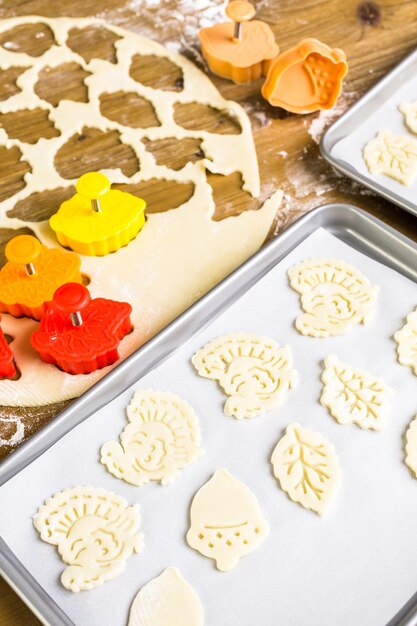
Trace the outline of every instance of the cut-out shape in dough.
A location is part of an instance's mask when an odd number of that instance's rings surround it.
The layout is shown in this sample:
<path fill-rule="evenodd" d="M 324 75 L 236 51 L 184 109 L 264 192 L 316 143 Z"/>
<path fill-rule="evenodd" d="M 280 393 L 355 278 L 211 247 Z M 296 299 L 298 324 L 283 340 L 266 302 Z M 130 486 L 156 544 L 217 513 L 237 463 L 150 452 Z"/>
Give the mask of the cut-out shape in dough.
<path fill-rule="evenodd" d="M 351 327 L 355 324 L 369 322 L 373 315 L 373 311 L 379 288 L 371 285 L 368 279 L 358 270 L 344 261 L 333 258 L 314 258 L 299 263 L 291 268 L 288 272 L 291 287 L 301 295 L 301 307 L 305 312 L 296 319 L 295 326 L 301 334 L 316 337 L 323 337 L 343 335 L 350 331 Z"/>
<path fill-rule="evenodd" d="M 215 174 L 207 172 L 207 179 L 212 189 L 214 201 L 215 201 L 216 209 L 213 219 L 219 221 L 247 210 L 258 210 L 262 203 L 261 199 L 252 196 L 242 188 L 243 182 L 240 172 L 233 172 L 229 175 Z"/>
<path fill-rule="evenodd" d="M 417 414 L 410 424 L 407 430 L 405 438 L 406 438 L 406 444 L 405 448 L 406 454 L 405 461 L 406 465 L 410 468 L 417 478 Z"/>
<path fill-rule="evenodd" d="M 55 127 L 49 116 L 49 111 L 41 108 L 26 109 L 8 113 L 0 114 L 0 125 L 6 132 L 8 137 L 12 139 L 18 139 L 24 143 L 35 144 L 41 138 L 48 139 L 59 136 L 60 132 Z"/>
<path fill-rule="evenodd" d="M 135 184 L 116 184 L 112 185 L 112 189 L 118 189 L 125 192 L 130 193 L 145 200 L 146 204 L 145 213 L 146 215 L 166 212 L 176 208 L 188 202 L 193 196 L 195 191 L 195 186 L 193 182 L 178 182 L 174 180 L 168 180 L 154 178 L 141 181 Z"/>
<path fill-rule="evenodd" d="M 364 429 L 381 430 L 387 426 L 387 418 L 391 410 L 390 399 L 394 391 L 380 379 L 373 376 L 366 371 L 343 363 L 334 355 L 330 355 L 324 360 L 325 368 L 322 375 L 322 380 L 324 384 L 320 402 L 340 424 L 354 423 Z"/>
<path fill-rule="evenodd" d="M 184 86 L 183 70 L 176 64 L 167 58 L 155 55 L 133 55 L 129 73 L 130 77 L 137 82 L 143 85 L 154 89 L 178 92 L 182 91 Z"/>
<path fill-rule="evenodd" d="M 114 476 L 134 485 L 141 486 L 150 481 L 159 481 L 164 485 L 172 483 L 179 474 L 179 470 L 188 465 L 201 454 L 200 444 L 201 440 L 199 424 L 196 416 L 191 406 L 179 397 L 166 392 L 140 389 L 136 392 L 127 408 L 128 424 L 120 435 L 120 443 L 111 441 L 104 444 L 101 449 L 101 461 Z"/>
<path fill-rule="evenodd" d="M 417 376 L 417 308 L 407 316 L 406 324 L 401 329 L 395 333 L 394 338 L 398 345 L 397 348 L 398 360 L 401 365 L 410 367 L 414 374 Z"/>
<path fill-rule="evenodd" d="M 76 192 L 75 186 L 71 186 L 67 187 L 60 187 L 53 189 L 40 192 L 36 192 L 25 198 L 17 202 L 13 208 L 7 212 L 7 217 L 13 218 L 15 217 L 23 221 L 30 222 L 39 222 L 50 219 L 58 210 L 63 202 L 70 199 Z"/>
<path fill-rule="evenodd" d="M 9 52 L 26 54 L 33 57 L 39 57 L 49 50 L 51 46 L 55 44 L 54 34 L 47 24 L 41 22 L 36 23 L 25 23 L 16 25 L 15 27 L 0 34 L 0 45 Z"/>
<path fill-rule="evenodd" d="M 339 487 L 340 475 L 339 465 L 334 446 L 319 433 L 303 427 L 296 423 L 292 423 L 286 430 L 286 434 L 278 441 L 271 458 L 274 474 L 280 483 L 281 487 L 293 501 L 308 509 L 320 514 L 326 513 Z"/>
<path fill-rule="evenodd" d="M 62 145 L 56 154 L 54 160 L 55 166 L 58 172 L 64 179 L 72 180 L 88 172 L 106 168 L 115 168 L 115 154 L 118 155 L 117 166 L 126 176 L 130 177 L 140 170 L 139 161 L 132 147 L 123 143 L 120 138 L 120 134 L 118 130 L 104 131 L 90 127 L 83 127 L 82 134 L 74 134 Z"/>
<path fill-rule="evenodd" d="M 15 145 L 8 148 L 5 146 L 0 145 L 0 178 L 5 179 L 13 172 L 14 176 L 13 186 L 0 186 L 0 203 L 14 196 L 19 191 L 26 187 L 27 183 L 24 176 L 32 170 L 29 162 L 23 159 L 21 150 Z"/>
<path fill-rule="evenodd" d="M 241 134 L 241 127 L 237 118 L 224 111 L 219 110 L 205 104 L 193 102 L 179 102 L 174 105 L 174 117 L 176 124 L 188 130 L 196 131 L 200 130 L 215 134 Z"/>
<path fill-rule="evenodd" d="M 221 571 L 229 571 L 236 566 L 240 558 L 254 551 L 269 534 L 269 525 L 262 515 L 257 498 L 251 490 L 242 482 L 234 477 L 225 469 L 220 468 L 214 473 L 211 479 L 200 488 L 193 499 L 190 512 L 191 525 L 187 535 L 187 541 L 190 546 L 205 556 L 215 560 L 217 568 Z"/>
<path fill-rule="evenodd" d="M 399 107 L 400 112 L 404 115 L 404 119 L 405 123 L 409 130 L 415 134 L 417 134 L 417 100 L 410 103 L 406 102 L 400 104 Z"/>
<path fill-rule="evenodd" d="M 133 602 L 130 610 L 128 626 L 203 626 L 204 622 L 203 608 L 199 597 L 194 589 L 181 575 L 175 567 L 169 567 L 162 572 L 162 574 L 145 584 L 138 592 Z"/>
<path fill-rule="evenodd" d="M 178 139 L 174 137 L 167 137 L 167 138 L 152 140 L 145 138 L 142 140 L 148 152 L 152 153 L 156 161 L 159 166 L 165 166 L 175 171 L 179 171 L 189 163 L 193 163 L 204 158 L 205 155 L 201 147 L 202 139 L 190 138 Z"/>
<path fill-rule="evenodd" d="M 92 26 L 84 28 L 74 28 L 69 31 L 66 43 L 69 48 L 81 56 L 88 63 L 94 59 L 101 59 L 112 63 L 116 63 L 115 42 L 121 38 L 107 29 L 107 28 L 99 26 Z"/>
<path fill-rule="evenodd" d="M 17 84 L 17 80 L 22 73 L 28 68 L 26 67 L 13 66 L 2 71 L 2 77 L 0 85 L 0 101 L 4 101 L 13 96 L 21 91 L 20 87 Z"/>
<path fill-rule="evenodd" d="M 61 582 L 66 589 L 75 592 L 92 589 L 117 576 L 125 570 L 127 558 L 135 552 L 140 553 L 143 548 L 143 535 L 137 532 L 140 523 L 139 508 L 137 504 L 130 507 L 125 499 L 101 488 L 86 486 L 76 486 L 57 493 L 45 502 L 34 517 L 34 524 L 43 541 L 56 546 L 63 561 L 69 565 L 61 574 Z"/>
<path fill-rule="evenodd" d="M 106 92 L 100 95 L 100 111 L 102 115 L 110 120 L 115 121 L 125 126 L 136 128 L 142 128 L 159 127 L 160 123 L 152 103 L 144 97 L 140 96 L 133 92 L 118 91 L 112 93 Z"/>
<path fill-rule="evenodd" d="M 88 102 L 88 89 L 84 81 L 86 77 L 90 76 L 90 72 L 84 70 L 81 66 L 76 63 L 66 63 L 55 67 L 51 67 L 47 66 L 40 71 L 38 80 L 34 87 L 35 93 L 43 100 L 55 107 L 63 100 L 69 100 L 83 103 Z"/>
<path fill-rule="evenodd" d="M 192 356 L 192 362 L 200 376 L 216 380 L 227 395 L 231 396 L 225 404 L 224 409 L 225 414 L 239 419 L 257 416 L 282 404 L 285 400 L 288 390 L 295 387 L 298 382 L 298 376 L 296 371 L 293 367 L 293 358 L 289 346 L 281 347 L 274 340 L 258 335 L 246 333 L 233 333 L 214 339 Z"/>
<path fill-rule="evenodd" d="M 409 137 L 395 134 L 386 130 L 381 132 L 364 147 L 363 153 L 364 159 L 371 174 L 382 174 L 390 177 L 407 186 L 411 186 L 417 175 L 417 141 Z"/>

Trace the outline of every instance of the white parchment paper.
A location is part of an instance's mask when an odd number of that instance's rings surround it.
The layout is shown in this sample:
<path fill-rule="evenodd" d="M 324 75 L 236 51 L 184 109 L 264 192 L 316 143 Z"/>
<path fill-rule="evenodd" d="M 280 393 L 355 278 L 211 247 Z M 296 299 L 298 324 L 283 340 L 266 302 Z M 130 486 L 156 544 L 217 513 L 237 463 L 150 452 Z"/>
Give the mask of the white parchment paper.
<path fill-rule="evenodd" d="M 371 114 L 363 117 L 362 122 L 356 127 L 354 131 L 336 143 L 331 150 L 331 155 L 335 158 L 348 163 L 352 166 L 361 174 L 373 181 L 378 183 L 391 192 L 396 194 L 400 197 L 416 204 L 417 178 L 410 188 L 382 174 L 370 174 L 363 157 L 363 150 L 366 144 L 377 135 L 380 131 L 387 130 L 399 135 L 409 136 L 417 140 L 417 136 L 410 131 L 406 125 L 404 115 L 397 109 L 402 102 L 414 102 L 417 98 L 417 81 L 415 76 L 396 89 L 390 97 L 380 102 L 378 108 Z"/>
<path fill-rule="evenodd" d="M 207 329 L 144 379 L 71 432 L 0 490 L 1 535 L 25 566 L 78 626 L 124 626 L 131 603 L 140 586 L 173 564 L 196 588 L 205 608 L 206 626 L 383 626 L 417 589 L 417 482 L 403 462 L 403 434 L 417 411 L 417 379 L 409 369 L 397 364 L 393 333 L 404 324 L 404 317 L 417 305 L 417 285 L 390 269 L 366 257 L 323 230 L 317 230 Z M 62 588 L 59 578 L 64 567 L 54 547 L 40 540 L 30 518 L 51 494 L 78 483 L 102 486 L 140 504 L 145 538 L 144 553 L 130 557 L 124 574 L 94 590 L 74 594 Z M 116 479 L 99 463 L 99 450 L 103 442 L 117 438 L 126 423 L 125 409 L 135 388 L 140 386 L 172 391 L 190 402 L 200 419 L 205 455 L 184 470 L 173 486 L 154 484 L 137 489 Z M 232 331 L 247 331 L 266 335 L 292 347 L 301 382 L 282 407 L 258 418 L 239 421 L 223 415 L 222 406 L 226 398 L 213 381 L 197 377 L 189 361 L 195 350 L 214 337 Z M 253 489 L 271 526 L 270 535 L 257 550 L 245 558 L 230 573 L 217 572 L 212 561 L 189 548 L 184 539 L 188 526 L 189 503 L 197 490 L 222 465 Z M 372 325 L 356 327 L 345 337 L 318 339 L 303 337 L 292 327 L 299 310 L 298 296 L 288 285 L 286 271 L 291 265 L 310 256 L 334 255 L 358 266 L 381 291 L 376 318 Z M 319 431 L 335 444 L 343 473 L 339 495 L 328 515 L 322 518 L 290 501 L 279 487 L 271 471 L 270 458 L 274 445 L 292 420 Z M 345 361 L 380 376 L 396 390 L 389 427 L 383 432 L 362 431 L 356 425 L 340 426 L 320 404 L 322 359 L 332 351 Z"/>

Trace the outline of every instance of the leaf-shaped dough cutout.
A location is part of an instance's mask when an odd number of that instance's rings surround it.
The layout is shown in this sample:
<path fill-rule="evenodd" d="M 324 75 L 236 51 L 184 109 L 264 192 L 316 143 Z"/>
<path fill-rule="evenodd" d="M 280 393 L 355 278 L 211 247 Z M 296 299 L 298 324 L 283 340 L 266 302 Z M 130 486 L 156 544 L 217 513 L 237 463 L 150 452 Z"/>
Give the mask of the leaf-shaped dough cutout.
<path fill-rule="evenodd" d="M 151 580 L 139 590 L 132 604 L 130 612 L 128 626 L 203 626 L 204 622 L 203 608 L 199 597 L 193 587 L 184 579 L 176 568 L 170 567 L 163 571 L 161 575 Z"/>
<path fill-rule="evenodd" d="M 343 335 L 350 331 L 354 324 L 369 322 L 373 315 L 373 311 L 379 288 L 371 285 L 368 279 L 356 268 L 342 260 L 334 258 L 314 258 L 299 263 L 289 269 L 288 274 L 291 287 L 301 295 L 301 306 L 305 313 L 296 319 L 295 325 L 300 334 L 316 337 L 325 337 Z"/>
<path fill-rule="evenodd" d="M 89 486 L 76 486 L 55 494 L 42 505 L 35 516 L 33 522 L 42 540 L 56 546 L 63 561 L 69 565 L 62 573 L 61 580 L 64 587 L 74 592 L 92 589 L 117 576 L 123 572 L 126 566 L 126 560 L 135 552 L 139 553 L 143 548 L 143 537 L 141 533 L 136 534 L 140 524 L 140 518 L 138 505 L 129 506 L 125 499 L 101 488 Z"/>
<path fill-rule="evenodd" d="M 398 360 L 400 364 L 410 367 L 415 375 L 417 376 L 417 308 L 408 315 L 406 323 L 400 330 L 395 333 L 394 338 L 398 345 L 397 348 Z"/>
<path fill-rule="evenodd" d="M 406 102 L 399 104 L 399 110 L 404 116 L 405 123 L 409 130 L 415 134 L 417 134 L 417 100 L 410 103 Z"/>
<path fill-rule="evenodd" d="M 134 485 L 141 486 L 151 481 L 160 481 L 164 485 L 172 483 L 178 475 L 180 470 L 189 464 L 201 454 L 200 443 L 200 430 L 197 418 L 191 406 L 179 397 L 166 392 L 140 389 L 136 392 L 127 408 L 127 415 L 130 423 L 125 427 L 120 437 L 121 443 L 111 441 L 104 444 L 101 449 L 101 461 L 114 476 Z"/>
<path fill-rule="evenodd" d="M 328 509 L 338 489 L 340 480 L 340 469 L 334 446 L 319 433 L 303 427 L 295 422 L 286 428 L 286 433 L 278 442 L 273 452 L 271 460 L 275 477 L 279 480 L 281 487 L 293 501 L 299 503 L 304 507 L 320 514 L 324 514 Z"/>
<path fill-rule="evenodd" d="M 373 376 L 365 370 L 353 367 L 342 362 L 334 355 L 330 355 L 324 360 L 325 368 L 322 375 L 322 380 L 324 384 L 323 390 L 320 400 L 321 404 L 328 409 L 331 415 L 341 424 L 355 423 L 364 429 L 382 430 L 387 424 L 387 418 L 391 410 L 390 399 L 394 391 L 380 379 Z"/>
<path fill-rule="evenodd" d="M 274 408 L 283 403 L 289 389 L 295 387 L 298 382 L 298 376 L 296 371 L 293 367 L 293 358 L 289 346 L 281 347 L 274 340 L 258 335 L 246 333 L 232 333 L 213 340 L 197 352 L 192 358 L 192 362 L 200 376 L 217 380 L 224 392 L 230 396 L 224 407 L 225 414 L 239 419 L 254 417 Z"/>
<path fill-rule="evenodd" d="M 406 444 L 405 448 L 406 454 L 405 463 L 412 471 L 417 478 L 417 414 L 411 422 L 409 427 L 406 433 Z"/>
<path fill-rule="evenodd" d="M 217 568 L 221 571 L 228 571 L 235 567 L 240 558 L 255 550 L 269 534 L 269 525 L 262 515 L 257 498 L 245 484 L 231 475 L 227 470 L 222 468 L 217 470 L 209 481 L 202 486 L 193 498 L 190 512 L 191 524 L 187 536 L 187 541 L 190 546 L 205 556 L 215 560 Z"/>
<path fill-rule="evenodd" d="M 411 186 L 417 175 L 417 141 L 409 137 L 395 134 L 386 130 L 381 132 L 365 146 L 363 153 L 364 159 L 371 174 L 382 174 L 390 177 L 407 186 Z"/>

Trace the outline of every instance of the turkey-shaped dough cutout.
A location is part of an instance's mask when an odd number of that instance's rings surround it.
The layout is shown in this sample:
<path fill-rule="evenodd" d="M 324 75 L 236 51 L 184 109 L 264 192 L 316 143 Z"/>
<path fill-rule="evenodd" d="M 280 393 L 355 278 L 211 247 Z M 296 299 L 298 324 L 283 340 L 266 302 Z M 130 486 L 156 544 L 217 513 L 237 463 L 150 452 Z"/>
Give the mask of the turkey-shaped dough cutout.
<path fill-rule="evenodd" d="M 353 367 L 342 362 L 334 355 L 330 355 L 324 360 L 325 368 L 322 375 L 322 380 L 324 384 L 320 402 L 340 424 L 354 423 L 364 429 L 382 430 L 387 424 L 387 418 L 391 409 L 390 398 L 394 391 L 380 379 L 373 376 L 365 370 Z"/>
<path fill-rule="evenodd" d="M 143 548 L 143 535 L 137 532 L 140 523 L 139 508 L 137 504 L 130 507 L 125 499 L 101 488 L 86 486 L 76 486 L 58 493 L 49 499 L 39 509 L 34 518 L 35 527 L 44 541 L 57 546 L 60 555 L 63 561 L 69 565 L 62 573 L 61 580 L 64 587 L 73 592 L 92 589 L 117 576 L 125 570 L 127 558 L 135 552 L 140 553 Z"/>
<path fill-rule="evenodd" d="M 281 347 L 274 340 L 254 334 L 240 333 L 232 333 L 215 339 L 210 342 L 192 357 L 192 362 L 200 376 L 217 380 L 224 391 L 230 397 L 225 404 L 224 411 L 226 415 L 233 416 L 238 419 L 254 417 L 274 408 L 283 403 L 289 389 L 295 387 L 298 381 L 297 371 L 293 367 L 293 359 L 289 346 Z"/>
<path fill-rule="evenodd" d="M 101 449 L 101 461 L 114 476 L 134 485 L 141 486 L 150 481 L 159 481 L 164 485 L 172 483 L 178 475 L 180 470 L 190 463 L 202 453 L 200 446 L 200 430 L 197 418 L 191 406 L 179 397 L 166 392 L 140 389 L 136 392 L 127 408 L 128 424 L 121 433 L 120 442 L 111 441 L 104 444 Z"/>
<path fill-rule="evenodd" d="M 407 186 L 411 186 L 417 175 L 417 141 L 409 137 L 401 135 L 396 135 L 389 131 L 385 130 L 378 133 L 379 134 L 364 147 L 363 155 L 370 174 L 380 174 L 385 175 Z"/>
<path fill-rule="evenodd" d="M 257 499 L 251 490 L 243 483 L 231 475 L 227 470 L 222 468 L 217 470 L 209 481 L 202 486 L 196 494 L 192 502 L 190 512 L 191 524 L 187 536 L 187 541 L 190 546 L 204 555 L 215 560 L 217 568 L 221 571 L 228 571 L 235 567 L 240 558 L 254 551 L 269 534 L 269 525 L 262 515 Z"/>
<path fill-rule="evenodd" d="M 417 375 L 417 308 L 407 316 L 406 324 L 400 330 L 395 333 L 394 338 L 398 345 L 397 348 L 398 360 L 400 364 L 410 367 L 415 375 Z"/>
<path fill-rule="evenodd" d="M 410 103 L 406 102 L 400 104 L 399 109 L 404 116 L 405 123 L 410 131 L 417 135 L 417 100 Z"/>
<path fill-rule="evenodd" d="M 151 580 L 140 589 L 133 602 L 131 607 L 128 626 L 203 626 L 204 622 L 203 608 L 199 597 L 193 587 L 184 579 L 176 568 L 170 566 L 159 576 Z"/>
<path fill-rule="evenodd" d="M 354 324 L 365 323 L 371 319 L 379 288 L 371 285 L 368 279 L 357 269 L 343 261 L 335 258 L 314 258 L 299 263 L 291 268 L 288 272 L 291 287 L 301 295 L 301 308 L 305 312 L 296 319 L 295 325 L 300 334 L 316 337 L 325 337 L 343 335 L 350 331 Z"/>
<path fill-rule="evenodd" d="M 405 448 L 406 454 L 405 463 L 412 471 L 417 477 L 417 414 L 413 420 L 412 420 L 408 429 L 406 433 L 406 444 Z"/>
<path fill-rule="evenodd" d="M 339 487 L 340 475 L 339 465 L 334 446 L 319 433 L 303 427 L 295 422 L 286 428 L 286 433 L 278 442 L 273 452 L 271 460 L 275 477 L 279 480 L 281 487 L 289 496 L 292 500 L 317 513 L 324 514 L 328 509 Z"/>

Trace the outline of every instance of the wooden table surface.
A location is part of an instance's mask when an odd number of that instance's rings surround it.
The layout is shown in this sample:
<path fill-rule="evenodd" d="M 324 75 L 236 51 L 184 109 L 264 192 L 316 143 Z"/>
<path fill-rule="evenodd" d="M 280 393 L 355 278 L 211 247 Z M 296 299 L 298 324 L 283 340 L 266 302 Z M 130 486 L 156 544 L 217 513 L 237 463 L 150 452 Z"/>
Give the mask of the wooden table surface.
<path fill-rule="evenodd" d="M 274 232 L 278 232 L 307 211 L 326 202 L 341 201 L 354 204 L 372 213 L 417 241 L 417 219 L 348 180 L 335 175 L 319 154 L 318 143 L 324 129 L 390 69 L 417 45 L 417 3 L 413 0 L 382 0 L 377 3 L 348 0 L 257 0 L 258 17 L 269 23 L 283 51 L 304 37 L 315 36 L 335 47 L 342 47 L 348 55 L 350 70 L 341 99 L 332 112 L 297 117 L 271 107 L 259 96 L 260 81 L 243 87 L 212 77 L 223 95 L 242 104 L 251 118 L 258 155 L 262 187 L 261 202 L 276 188 L 284 188 L 285 200 L 277 216 Z M 27 15 L 100 17 L 121 26 L 152 37 L 163 43 L 176 44 L 181 52 L 199 62 L 196 34 L 203 19 L 210 18 L 222 0 L 160 0 L 160 7 L 148 0 L 0 0 L 0 18 Z M 216 203 L 216 220 L 261 205 L 240 189 L 240 176 L 211 176 Z M 40 623 L 4 581 L 0 581 L 0 626 L 31 626 Z M 106 137 L 95 135 L 86 137 L 83 143 L 84 158 L 88 170 L 88 155 L 106 154 L 107 161 L 96 163 L 96 167 L 108 167 L 109 160 L 115 159 L 128 170 L 134 166 L 129 153 L 122 151 L 109 132 Z M 12 152 L 5 152 L 0 146 L 0 201 L 21 187 L 25 167 Z M 35 199 L 30 206 L 15 207 L 16 215 L 24 216 L 26 211 L 38 214 L 38 219 L 46 219 L 62 199 L 62 194 Z M 151 186 L 136 191 L 149 196 L 151 212 L 163 210 L 164 199 L 177 195 L 178 203 L 185 201 L 188 191 L 159 190 Z M 175 159 L 198 158 L 198 145 L 183 145 L 184 154 L 171 146 L 155 145 L 149 148 L 160 158 L 167 158 L 173 163 Z M 67 89 L 83 100 L 82 74 L 75 68 L 68 68 L 68 72 L 60 77 L 61 91 Z M 87 54 L 98 47 L 103 55 L 112 55 L 112 41 L 86 41 L 81 39 L 73 43 Z M 23 116 L 15 122 L 27 133 L 49 132 L 45 119 L 27 119 Z M 15 76 L 5 73 L 0 82 L 0 97 L 12 93 Z M 72 145 L 60 158 L 62 170 L 73 167 L 70 160 L 78 146 Z M 53 407 L 34 416 L 34 428 L 48 420 L 59 407 Z M 43 86 L 47 98 L 54 98 L 56 77 L 44 77 Z M 19 45 L 27 45 L 28 32 L 23 30 L 14 34 Z M 2 249 L 12 234 L 0 230 L 0 265 Z M 198 122 L 208 128 L 219 121 L 203 115 Z M 122 114 L 120 103 L 108 101 L 107 106 L 117 115 Z M 142 66 L 137 70 L 146 73 L 149 69 Z M 4 126 L 12 122 L 2 119 Z"/>

